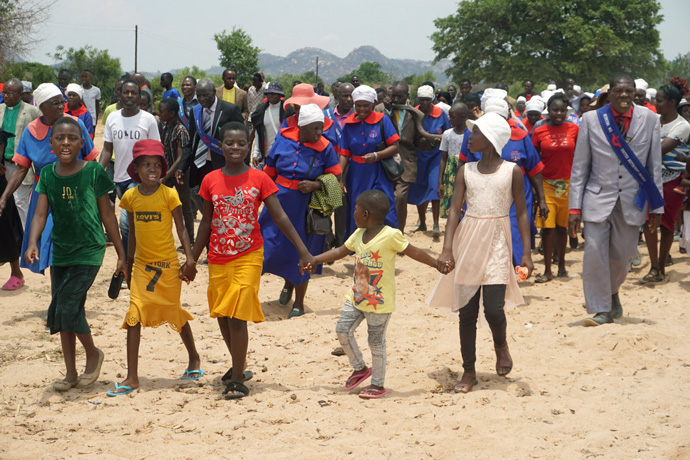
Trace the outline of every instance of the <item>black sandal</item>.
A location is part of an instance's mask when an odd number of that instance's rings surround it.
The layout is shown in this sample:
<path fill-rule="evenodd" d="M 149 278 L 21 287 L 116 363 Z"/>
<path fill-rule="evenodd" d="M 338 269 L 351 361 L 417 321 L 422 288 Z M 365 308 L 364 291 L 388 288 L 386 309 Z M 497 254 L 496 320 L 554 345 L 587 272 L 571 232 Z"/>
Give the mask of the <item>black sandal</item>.
<path fill-rule="evenodd" d="M 651 283 L 662 282 L 664 278 L 659 269 L 655 267 L 652 267 L 647 275 L 644 276 L 640 281 L 643 283 Z"/>
<path fill-rule="evenodd" d="M 230 382 L 226 387 L 223 394 L 225 400 L 235 399 L 239 399 L 249 395 L 249 390 L 247 386 L 240 382 Z"/>
<path fill-rule="evenodd" d="M 290 301 L 292 298 L 294 287 L 294 285 L 290 285 L 289 287 L 284 287 L 281 291 L 279 299 L 279 303 L 282 305 L 287 305 Z"/>
<path fill-rule="evenodd" d="M 232 373 L 232 367 L 222 376 L 221 381 L 223 384 L 227 385 L 231 383 Z M 254 374 L 253 373 L 253 372 L 249 370 L 245 370 L 243 373 L 243 381 L 248 381 L 252 379 Z"/>

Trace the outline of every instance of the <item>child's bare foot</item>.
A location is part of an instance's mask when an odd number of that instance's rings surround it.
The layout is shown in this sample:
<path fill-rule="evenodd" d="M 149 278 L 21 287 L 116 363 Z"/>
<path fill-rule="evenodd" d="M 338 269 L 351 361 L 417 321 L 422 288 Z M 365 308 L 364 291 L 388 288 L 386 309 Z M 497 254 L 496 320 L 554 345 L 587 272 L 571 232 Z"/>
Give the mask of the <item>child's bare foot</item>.
<path fill-rule="evenodd" d="M 361 384 L 365 380 L 371 376 L 372 370 L 366 366 L 361 369 L 353 371 L 351 375 L 346 381 L 344 388 L 346 390 L 350 390 L 355 388 Z"/>
<path fill-rule="evenodd" d="M 359 397 L 365 399 L 373 399 L 380 398 L 388 394 L 390 391 L 381 386 L 374 385 L 370 385 L 359 393 Z"/>
<path fill-rule="evenodd" d="M 460 382 L 455 385 L 454 390 L 457 393 L 468 393 L 478 382 L 476 378 L 476 371 L 465 371 L 462 376 Z"/>
<path fill-rule="evenodd" d="M 505 376 L 509 374 L 513 366 L 513 362 L 507 344 L 502 347 L 495 347 L 496 356 L 497 358 L 496 367 L 496 371 L 499 376 Z"/>

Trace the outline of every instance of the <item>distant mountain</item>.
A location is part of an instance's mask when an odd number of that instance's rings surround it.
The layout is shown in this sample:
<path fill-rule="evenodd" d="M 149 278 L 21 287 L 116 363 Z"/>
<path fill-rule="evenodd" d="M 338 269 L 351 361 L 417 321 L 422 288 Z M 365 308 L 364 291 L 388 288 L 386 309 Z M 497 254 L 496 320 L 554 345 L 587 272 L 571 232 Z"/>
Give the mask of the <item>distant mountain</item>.
<path fill-rule="evenodd" d="M 380 64 L 382 71 L 389 73 L 399 78 L 432 70 L 437 81 L 443 84 L 449 80 L 443 71 L 452 65 L 449 60 L 443 60 L 433 66 L 430 61 L 423 61 L 407 59 L 392 59 L 385 56 L 377 49 L 371 46 L 362 46 L 353 50 L 346 56 L 342 58 L 322 49 L 309 47 L 296 50 L 284 57 L 263 53 L 259 53 L 259 64 L 266 75 L 278 76 L 289 73 L 298 75 L 310 70 L 316 70 L 316 58 L 319 57 L 319 76 L 327 82 L 335 81 L 339 77 L 357 69 L 363 62 L 376 62 Z"/>

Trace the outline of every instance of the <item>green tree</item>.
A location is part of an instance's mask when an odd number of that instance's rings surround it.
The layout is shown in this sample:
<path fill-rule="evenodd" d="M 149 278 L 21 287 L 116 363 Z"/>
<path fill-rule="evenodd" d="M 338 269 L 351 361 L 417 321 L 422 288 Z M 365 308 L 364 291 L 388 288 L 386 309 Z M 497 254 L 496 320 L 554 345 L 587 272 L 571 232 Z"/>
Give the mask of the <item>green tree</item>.
<path fill-rule="evenodd" d="M 434 82 L 434 75 L 432 69 L 420 74 L 415 74 L 404 77 L 402 81 L 406 82 L 409 86 L 409 93 L 413 99 L 416 94 L 418 87 L 422 86 L 423 82 L 430 81 Z"/>
<path fill-rule="evenodd" d="M 250 82 L 253 74 L 259 71 L 258 56 L 261 51 L 258 47 L 254 46 L 251 38 L 242 28 L 234 27 L 229 35 L 224 29 L 221 33 L 217 33 L 213 36 L 220 54 L 220 65 L 224 67 L 235 71 L 238 84 L 240 86 L 245 83 Z"/>
<path fill-rule="evenodd" d="M 687 56 L 679 55 L 669 62 L 663 77 L 654 82 L 655 88 L 668 83 L 669 79 L 677 75 L 687 80 L 690 80 L 690 60 Z"/>
<path fill-rule="evenodd" d="M 46 82 L 56 82 L 56 75 L 54 70 L 49 66 L 34 62 L 9 62 L 0 69 L 0 81 L 4 82 L 11 78 L 15 78 L 26 81 L 32 82 L 34 90 L 39 84 Z"/>
<path fill-rule="evenodd" d="M 660 39 L 657 27 L 662 21 L 659 2 L 655 0 L 524 0 L 461 0 L 455 14 L 434 20 L 437 31 L 431 35 L 436 62 L 449 57 L 455 65 L 445 72 L 457 82 L 464 77 L 477 81 L 511 81 L 527 79 L 546 81 L 550 79 L 560 82 L 572 77 L 580 85 L 590 85 L 608 81 L 614 74 L 623 72 L 651 80 L 663 72 L 665 61 L 659 49 Z"/>
<path fill-rule="evenodd" d="M 111 100 L 114 93 L 114 86 L 116 82 L 122 74 L 121 64 L 119 58 L 110 57 L 108 50 L 99 50 L 88 45 L 84 47 L 77 49 L 72 48 L 66 49 L 62 46 L 58 46 L 54 54 L 49 56 L 59 63 L 61 68 L 65 68 L 71 71 L 73 76 L 73 81 L 77 82 L 81 84 L 81 72 L 84 70 L 90 70 L 92 74 L 92 84 L 100 88 L 102 97 L 101 98 L 102 103 L 106 104 Z"/>
<path fill-rule="evenodd" d="M 38 41 L 35 37 L 36 30 L 40 28 L 49 16 L 52 1 L 24 0 L 1 0 L 0 5 L 0 68 L 1 68 L 27 53 Z"/>
<path fill-rule="evenodd" d="M 381 65 L 377 62 L 365 62 L 360 64 L 359 68 L 337 79 L 344 82 L 350 82 L 353 76 L 357 76 L 362 84 L 373 85 L 383 85 L 392 83 L 393 77 L 389 74 L 381 70 Z"/>

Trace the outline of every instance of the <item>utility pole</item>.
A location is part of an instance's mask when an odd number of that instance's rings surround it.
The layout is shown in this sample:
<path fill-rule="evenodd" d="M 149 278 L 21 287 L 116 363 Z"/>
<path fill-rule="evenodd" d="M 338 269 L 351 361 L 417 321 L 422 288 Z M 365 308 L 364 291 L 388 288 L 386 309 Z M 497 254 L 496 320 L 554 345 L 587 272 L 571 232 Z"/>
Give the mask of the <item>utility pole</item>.
<path fill-rule="evenodd" d="M 135 73 L 136 73 L 138 69 L 137 66 L 137 62 L 138 42 L 138 25 L 135 25 L 135 54 L 134 59 L 135 57 L 134 69 Z"/>
<path fill-rule="evenodd" d="M 316 60 L 316 83 L 318 83 L 319 65 L 319 58 L 317 55 Z"/>

